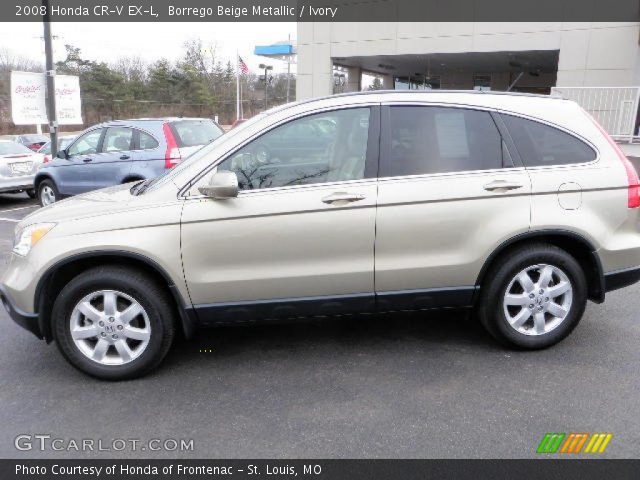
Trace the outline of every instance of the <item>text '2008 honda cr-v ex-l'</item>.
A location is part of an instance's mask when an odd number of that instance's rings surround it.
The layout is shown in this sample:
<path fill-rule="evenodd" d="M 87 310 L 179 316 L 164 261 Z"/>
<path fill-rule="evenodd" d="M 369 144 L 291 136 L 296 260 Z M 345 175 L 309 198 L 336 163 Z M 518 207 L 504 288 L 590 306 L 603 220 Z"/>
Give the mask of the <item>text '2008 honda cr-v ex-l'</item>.
<path fill-rule="evenodd" d="M 55 340 L 64 357 L 82 371 L 101 378 L 118 379 L 143 375 L 161 362 L 178 331 L 191 338 L 199 327 L 256 320 L 455 307 L 470 308 L 493 336 L 505 344 L 522 349 L 540 349 L 557 343 L 577 326 L 588 300 L 603 302 L 606 292 L 640 280 L 640 188 L 636 171 L 608 135 L 576 103 L 551 97 L 463 92 L 376 92 L 324 98 L 285 106 L 263 113 L 218 139 L 158 179 L 117 186 L 62 201 L 31 214 L 17 225 L 11 262 L 2 280 L 1 297 L 13 320 L 46 341 Z"/>

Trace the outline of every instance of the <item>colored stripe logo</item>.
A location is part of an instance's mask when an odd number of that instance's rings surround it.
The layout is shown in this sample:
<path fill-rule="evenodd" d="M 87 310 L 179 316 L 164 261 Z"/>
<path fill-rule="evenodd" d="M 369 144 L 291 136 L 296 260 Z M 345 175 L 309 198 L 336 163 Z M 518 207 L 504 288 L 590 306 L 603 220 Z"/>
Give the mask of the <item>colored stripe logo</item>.
<path fill-rule="evenodd" d="M 582 433 L 546 433 L 543 438 L 538 447 L 535 453 L 542 454 L 556 454 L 554 453 L 569 454 L 587 453 L 589 454 L 604 453 L 613 436 L 613 433 L 593 433 L 593 434 L 581 432 Z"/>

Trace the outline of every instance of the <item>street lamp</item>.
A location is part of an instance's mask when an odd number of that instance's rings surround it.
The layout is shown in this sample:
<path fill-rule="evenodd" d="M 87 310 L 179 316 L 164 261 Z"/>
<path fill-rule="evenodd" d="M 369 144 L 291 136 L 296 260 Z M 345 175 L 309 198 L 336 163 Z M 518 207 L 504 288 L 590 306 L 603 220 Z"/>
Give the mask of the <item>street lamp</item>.
<path fill-rule="evenodd" d="M 265 86 L 265 95 L 264 99 L 265 103 L 265 111 L 267 110 L 268 106 L 268 92 L 267 94 L 268 89 L 268 85 L 269 81 L 268 76 L 268 72 L 269 70 L 273 70 L 273 66 L 271 65 L 261 64 L 260 63 L 259 68 L 264 70 L 264 78 L 263 78 Z"/>

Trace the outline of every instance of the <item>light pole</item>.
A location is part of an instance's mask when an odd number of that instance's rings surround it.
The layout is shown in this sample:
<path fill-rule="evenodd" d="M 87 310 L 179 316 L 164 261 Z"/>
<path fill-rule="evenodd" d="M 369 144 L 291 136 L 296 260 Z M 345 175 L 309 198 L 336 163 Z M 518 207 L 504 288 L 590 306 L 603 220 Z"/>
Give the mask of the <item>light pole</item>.
<path fill-rule="evenodd" d="M 46 89 L 47 109 L 48 113 L 52 158 L 57 154 L 58 140 L 57 130 L 58 126 L 55 97 L 55 68 L 53 58 L 53 50 L 50 23 L 49 0 L 42 0 L 42 6 L 46 8 L 43 17 L 46 64 Z"/>
<path fill-rule="evenodd" d="M 265 103 L 265 112 L 268 108 L 268 85 L 269 81 L 268 76 L 268 71 L 272 70 L 273 66 L 271 65 L 261 64 L 260 63 L 259 68 L 264 70 L 264 75 L 265 95 L 264 99 Z"/>

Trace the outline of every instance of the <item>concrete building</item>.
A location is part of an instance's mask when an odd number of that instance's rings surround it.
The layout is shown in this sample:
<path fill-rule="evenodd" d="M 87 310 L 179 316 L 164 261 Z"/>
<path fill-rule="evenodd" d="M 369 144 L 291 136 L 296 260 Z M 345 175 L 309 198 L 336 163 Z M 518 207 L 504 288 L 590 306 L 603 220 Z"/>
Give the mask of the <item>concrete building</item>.
<path fill-rule="evenodd" d="M 388 89 L 426 88 L 507 90 L 536 93 L 549 93 L 552 87 L 623 87 L 640 85 L 640 23 L 473 23 L 414 23 L 383 22 L 379 23 L 298 23 L 297 99 L 302 99 L 330 94 L 362 90 L 375 80 L 376 86 Z"/>

